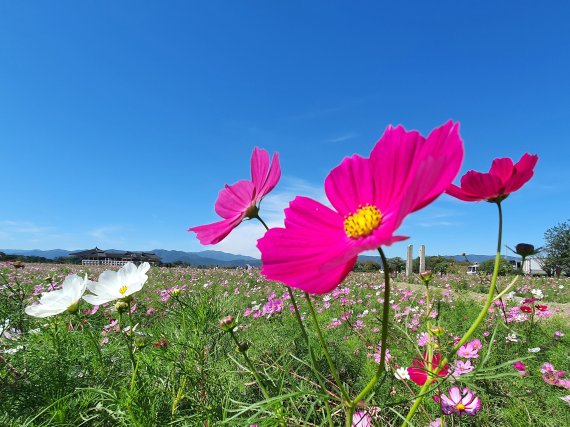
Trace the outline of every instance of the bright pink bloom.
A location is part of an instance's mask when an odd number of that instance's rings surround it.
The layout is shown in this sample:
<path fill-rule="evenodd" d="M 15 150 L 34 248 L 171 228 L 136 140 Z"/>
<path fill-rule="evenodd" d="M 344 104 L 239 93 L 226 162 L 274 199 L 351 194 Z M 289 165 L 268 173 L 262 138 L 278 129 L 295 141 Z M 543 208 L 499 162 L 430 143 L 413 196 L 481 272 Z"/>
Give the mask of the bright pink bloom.
<path fill-rule="evenodd" d="M 441 397 L 442 410 L 444 414 L 449 415 L 456 412 L 459 415 L 468 414 L 466 415 L 474 416 L 481 408 L 481 402 L 479 397 L 475 397 L 472 391 L 466 387 L 461 391 L 459 387 L 455 386 L 448 389 L 449 397 L 443 394 Z"/>
<path fill-rule="evenodd" d="M 423 358 L 415 358 L 412 363 L 412 367 L 408 367 L 408 373 L 412 381 L 421 386 L 423 386 L 428 378 L 427 363 L 426 359 L 428 354 L 424 353 Z M 432 363 L 432 370 L 436 369 L 440 362 L 441 356 L 439 353 L 433 354 Z M 443 378 L 447 376 L 449 367 L 449 364 L 447 364 L 438 372 L 438 376 Z M 430 377 L 434 377 L 433 373 L 429 373 Z"/>
<path fill-rule="evenodd" d="M 512 158 L 500 158 L 494 160 L 488 173 L 477 172 L 472 170 L 466 173 L 461 179 L 461 187 L 452 184 L 447 188 L 446 193 L 463 201 L 480 201 L 485 200 L 493 202 L 499 202 L 503 200 L 510 194 L 521 188 L 534 175 L 534 168 L 538 160 L 538 156 L 525 153 L 521 158 L 517 164 L 513 164 Z"/>
<path fill-rule="evenodd" d="M 441 195 L 457 174 L 463 158 L 463 146 L 459 133 L 459 125 L 450 121 L 424 138 L 416 131 L 407 132 L 401 125 L 395 128 L 389 126 L 372 151 L 368 159 L 357 155 L 347 158 L 328 175 L 325 182 L 325 191 L 334 210 L 314 200 L 304 197 L 297 197 L 285 211 L 285 228 L 272 228 L 257 243 L 262 255 L 262 273 L 269 279 L 281 281 L 290 286 L 314 293 L 326 293 L 338 286 L 352 269 L 359 253 L 390 245 L 408 237 L 393 235 L 406 216 L 424 207 Z"/>
<path fill-rule="evenodd" d="M 251 181 L 242 180 L 232 185 L 226 185 L 219 193 L 215 206 L 215 212 L 224 219 L 214 223 L 190 228 L 187 230 L 195 232 L 200 243 L 204 245 L 219 243 L 236 227 L 246 218 L 257 218 L 259 202 L 276 186 L 280 178 L 281 173 L 278 154 L 275 153 L 270 165 L 269 155 L 267 151 L 256 147 L 252 153 L 251 162 Z"/>
<path fill-rule="evenodd" d="M 523 362 L 518 361 L 516 362 L 514 362 L 513 367 L 518 371 L 521 376 L 527 376 L 526 367 Z"/>
<path fill-rule="evenodd" d="M 461 357 L 469 359 L 472 358 L 478 358 L 478 352 L 481 347 L 481 343 L 480 340 L 476 339 L 460 347 L 456 354 L 460 357 Z"/>
<path fill-rule="evenodd" d="M 520 307 L 520 310 L 523 312 L 528 313 L 532 312 L 532 308 L 528 306 L 524 305 Z"/>

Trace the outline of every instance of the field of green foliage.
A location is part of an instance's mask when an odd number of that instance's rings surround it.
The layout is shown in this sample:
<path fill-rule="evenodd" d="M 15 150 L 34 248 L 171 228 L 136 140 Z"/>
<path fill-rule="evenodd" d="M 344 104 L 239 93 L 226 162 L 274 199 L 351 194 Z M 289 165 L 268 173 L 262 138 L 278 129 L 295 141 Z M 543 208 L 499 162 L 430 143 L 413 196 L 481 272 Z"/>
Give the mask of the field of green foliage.
<path fill-rule="evenodd" d="M 8 264 L 0 266 L 0 426 L 312 426 L 331 425 L 326 419 L 331 413 L 332 425 L 344 425 L 343 396 L 330 370 L 303 292 L 294 292 L 307 329 L 308 340 L 301 334 L 285 288 L 260 276 L 258 270 L 231 269 L 151 268 L 143 288 L 122 308 L 112 303 L 96 307 L 82 301 L 77 314 L 66 313 L 42 319 L 29 316 L 23 311 L 45 292 L 58 288 L 70 272 L 97 279 L 103 267 L 29 264 L 19 270 Z M 414 426 L 570 426 L 569 356 L 570 331 L 568 307 L 569 279 L 524 279 L 500 301 L 496 301 L 472 339 L 480 342 L 471 353 L 459 351 L 439 381 L 435 381 L 413 420 Z M 470 292 L 486 292 L 488 285 L 484 278 L 452 275 L 437 277 L 430 292 L 432 310 L 426 310 L 426 287 L 397 278 L 391 292 L 387 368 L 369 398 L 358 407 L 362 420 L 354 419 L 354 426 L 400 426 L 420 388 L 407 374 L 428 347 L 444 354 L 473 321 L 481 306 Z M 345 282 L 328 295 L 311 297 L 322 335 L 344 388 L 353 395 L 364 387 L 379 365 L 383 278 L 379 273 L 351 273 Z M 442 415 L 440 398 L 453 386 L 468 387 L 481 401 L 481 409 L 475 416 Z M 235 317 L 236 329 L 220 327 L 219 321 L 227 316 Z M 500 290 L 507 285 L 509 277 L 499 279 Z M 312 364 L 309 345 L 315 358 Z"/>

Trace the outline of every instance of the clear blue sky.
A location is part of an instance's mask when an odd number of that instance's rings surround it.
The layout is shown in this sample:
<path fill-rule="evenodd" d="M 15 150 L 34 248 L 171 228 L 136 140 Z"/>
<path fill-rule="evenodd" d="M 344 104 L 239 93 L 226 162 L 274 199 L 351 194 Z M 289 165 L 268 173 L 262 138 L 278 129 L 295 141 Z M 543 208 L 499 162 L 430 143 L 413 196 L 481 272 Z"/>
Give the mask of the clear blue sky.
<path fill-rule="evenodd" d="M 389 2 L 367 1 L 225 1 L 190 2 L 8 1 L 0 3 L 0 131 L 2 195 L 0 206 L 0 248 L 77 249 L 94 247 L 145 250 L 160 248 L 193 251 L 209 249 L 256 255 L 254 237 L 262 235 L 259 224 L 243 224 L 229 239 L 214 247 L 201 247 L 188 227 L 218 220 L 212 208 L 222 184 L 249 178 L 249 159 L 254 145 L 280 153 L 283 177 L 275 191 L 263 202 L 261 214 L 273 225 L 281 223 L 283 209 L 297 193 L 323 199 L 323 181 L 330 169 L 351 153 L 367 154 L 388 124 L 400 124 L 426 133 L 450 118 L 460 121 L 466 152 L 462 173 L 470 169 L 488 170 L 493 157 L 519 158 L 526 151 L 540 155 L 534 179 L 504 202 L 506 244 L 525 242 L 541 245 L 545 230 L 570 218 L 568 173 L 570 156 L 570 60 L 569 3 L 565 1 Z M 426 245 L 428 254 L 493 253 L 496 239 L 496 208 L 488 203 L 470 204 L 442 196 L 435 204 L 407 218 L 400 232 L 412 238 L 387 249 L 388 256 L 404 256 L 407 243 Z"/>

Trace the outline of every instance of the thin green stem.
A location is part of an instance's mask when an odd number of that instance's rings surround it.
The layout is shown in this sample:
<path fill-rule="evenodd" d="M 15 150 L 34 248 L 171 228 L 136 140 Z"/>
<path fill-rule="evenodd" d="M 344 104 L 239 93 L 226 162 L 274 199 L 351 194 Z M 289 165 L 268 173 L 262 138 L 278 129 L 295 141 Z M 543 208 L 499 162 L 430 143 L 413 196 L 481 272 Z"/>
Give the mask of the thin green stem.
<path fill-rule="evenodd" d="M 500 202 L 496 202 L 498 209 L 499 222 L 498 231 L 497 249 L 493 274 L 489 291 L 486 301 L 478 316 L 471 326 L 468 330 L 454 347 L 450 353 L 441 361 L 438 367 L 434 371 L 433 373 L 436 377 L 438 373 L 456 353 L 459 349 L 472 335 L 479 326 L 486 316 L 489 309 L 494 299 L 500 263 L 501 255 L 502 227 L 502 210 Z M 415 400 L 402 426 L 408 426 L 413 416 L 421 403 L 426 392 L 431 382 L 427 380 L 420 390 L 418 396 Z"/>
<path fill-rule="evenodd" d="M 369 394 L 378 382 L 385 369 L 386 356 L 390 306 L 390 279 L 388 263 L 382 248 L 378 248 L 378 251 L 382 260 L 384 271 L 384 282 L 385 286 L 384 291 L 384 297 L 382 319 L 381 344 L 381 353 L 380 362 L 375 374 L 361 392 L 357 395 L 355 399 L 351 401 L 349 406 L 346 421 L 346 425 L 351 427 L 354 411 L 357 404 Z"/>
<path fill-rule="evenodd" d="M 269 400 L 270 396 L 265 387 L 260 375 L 255 368 L 253 364 L 249 358 L 246 351 L 241 349 L 242 347 L 232 328 L 229 332 L 237 347 L 239 352 L 242 354 L 247 365 L 254 377 L 262 393 L 267 400 Z"/>
<path fill-rule="evenodd" d="M 329 353 L 320 328 L 313 305 L 311 301 L 310 296 L 306 291 L 305 293 L 305 297 L 307 301 L 309 308 L 310 313 L 317 332 L 318 337 L 330 370 L 340 391 L 343 398 L 346 402 L 351 401 L 340 379 L 340 377 L 336 368 Z"/>
<path fill-rule="evenodd" d="M 323 381 L 322 375 L 317 369 L 316 359 L 314 353 L 309 337 L 307 333 L 301 317 L 295 297 L 291 287 L 285 285 L 290 297 L 294 310 L 295 316 L 300 328 L 303 337 L 307 345 L 311 361 L 313 371 L 319 383 L 321 389 L 326 395 L 327 391 L 325 385 Z M 328 399 L 325 399 L 325 407 L 329 424 L 332 427 L 332 420 L 330 408 L 328 401 Z M 259 215 L 255 216 L 261 223 L 265 228 L 268 232 L 269 228 Z"/>

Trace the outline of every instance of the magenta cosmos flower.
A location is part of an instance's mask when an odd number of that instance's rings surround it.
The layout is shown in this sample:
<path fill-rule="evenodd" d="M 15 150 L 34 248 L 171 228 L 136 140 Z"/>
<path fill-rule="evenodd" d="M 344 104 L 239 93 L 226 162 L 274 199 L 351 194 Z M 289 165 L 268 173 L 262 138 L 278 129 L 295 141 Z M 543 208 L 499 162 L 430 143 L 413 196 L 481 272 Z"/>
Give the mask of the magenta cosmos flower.
<path fill-rule="evenodd" d="M 449 397 L 443 394 L 441 397 L 442 410 L 444 414 L 449 415 L 453 413 L 460 415 L 466 414 L 474 417 L 481 408 L 481 402 L 479 397 L 475 397 L 472 391 L 466 387 L 462 391 L 459 387 L 455 386 L 448 389 Z"/>
<path fill-rule="evenodd" d="M 278 153 L 274 154 L 270 165 L 269 153 L 265 150 L 255 147 L 251 159 L 251 181 L 242 180 L 232 185 L 226 185 L 219 193 L 215 206 L 215 211 L 224 220 L 210 224 L 188 228 L 188 231 L 195 232 L 200 243 L 204 245 L 219 243 L 236 227 L 246 218 L 258 218 L 259 203 L 277 184 L 281 175 Z"/>
<path fill-rule="evenodd" d="M 534 173 L 534 168 L 538 160 L 538 156 L 526 153 L 521 158 L 518 163 L 514 164 L 511 158 L 500 158 L 494 160 L 488 173 L 477 172 L 472 170 L 468 172 L 460 179 L 461 187 L 452 184 L 447 188 L 446 193 L 463 201 L 479 201 L 486 200 L 492 202 L 499 202 L 503 200 L 510 194 L 520 189 L 525 183 L 531 179 Z"/>
<path fill-rule="evenodd" d="M 408 237 L 393 235 L 407 215 L 424 207 L 441 195 L 458 173 L 463 157 L 463 145 L 459 133 L 459 125 L 451 121 L 432 131 L 426 139 L 416 131 L 406 131 L 402 126 L 394 127 L 389 126 L 372 151 L 368 159 L 357 155 L 347 158 L 328 175 L 325 182 L 326 194 L 334 210 L 310 198 L 296 197 L 285 211 L 285 228 L 272 228 L 257 242 L 263 258 L 262 272 L 268 279 L 280 281 L 290 286 L 314 293 L 327 293 L 339 285 L 353 267 L 360 252 L 376 249 L 383 245 L 390 245 Z"/>

